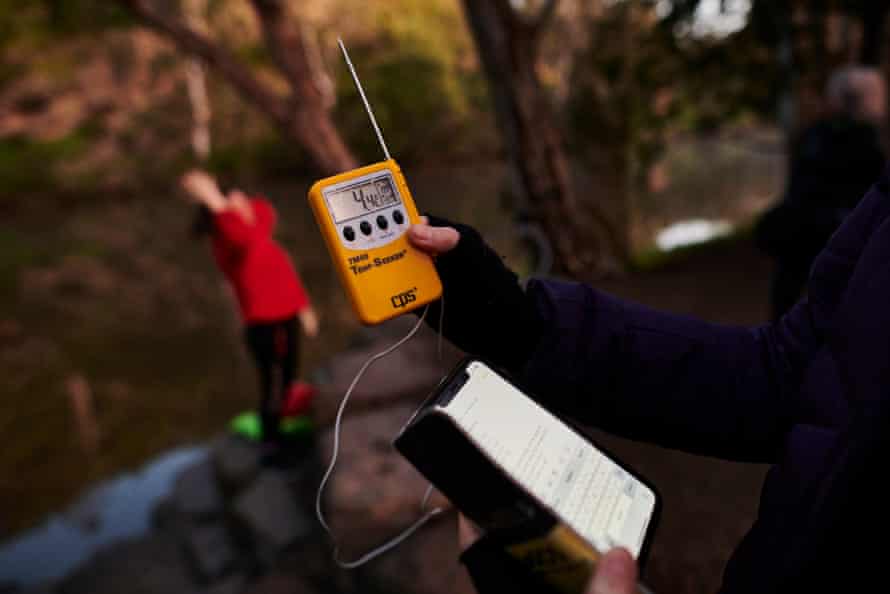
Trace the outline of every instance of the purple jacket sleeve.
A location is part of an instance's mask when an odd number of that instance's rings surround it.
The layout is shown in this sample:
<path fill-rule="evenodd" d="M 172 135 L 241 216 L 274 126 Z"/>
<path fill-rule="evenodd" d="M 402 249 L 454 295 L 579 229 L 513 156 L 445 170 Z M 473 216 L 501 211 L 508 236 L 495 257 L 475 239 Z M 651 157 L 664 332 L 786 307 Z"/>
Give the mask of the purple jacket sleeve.
<path fill-rule="evenodd" d="M 579 421 L 619 435 L 705 455 L 745 461 L 772 462 L 801 404 L 796 396 L 803 372 L 818 349 L 823 345 L 853 269 L 869 237 L 890 212 L 885 179 L 871 189 L 816 260 L 810 277 L 809 296 L 777 323 L 753 329 L 715 325 L 687 317 L 660 312 L 624 301 L 582 284 L 532 280 L 526 292 L 542 320 L 543 333 L 523 372 L 524 380 L 547 405 Z"/>

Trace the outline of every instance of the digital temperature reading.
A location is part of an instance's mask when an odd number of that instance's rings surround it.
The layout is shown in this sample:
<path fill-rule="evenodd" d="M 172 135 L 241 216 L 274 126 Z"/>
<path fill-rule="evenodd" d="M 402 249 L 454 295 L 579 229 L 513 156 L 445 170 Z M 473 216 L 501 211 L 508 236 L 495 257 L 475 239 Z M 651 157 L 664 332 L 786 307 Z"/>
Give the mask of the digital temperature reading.
<path fill-rule="evenodd" d="M 375 179 L 363 182 L 334 191 L 326 192 L 325 196 L 331 213 L 336 224 L 344 222 L 400 203 L 398 194 L 389 175 L 384 175 Z"/>

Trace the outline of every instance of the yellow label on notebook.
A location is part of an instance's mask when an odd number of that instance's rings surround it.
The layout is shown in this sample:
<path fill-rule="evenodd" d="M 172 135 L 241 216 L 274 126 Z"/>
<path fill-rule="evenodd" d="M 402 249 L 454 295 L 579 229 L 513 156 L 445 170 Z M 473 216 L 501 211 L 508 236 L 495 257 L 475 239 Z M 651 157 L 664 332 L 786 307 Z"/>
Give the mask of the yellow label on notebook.
<path fill-rule="evenodd" d="M 595 565 L 600 555 L 567 526 L 561 524 L 556 526 L 544 536 L 506 546 L 506 552 L 525 565 L 533 573 L 565 594 L 581 594 L 592 576 Z"/>

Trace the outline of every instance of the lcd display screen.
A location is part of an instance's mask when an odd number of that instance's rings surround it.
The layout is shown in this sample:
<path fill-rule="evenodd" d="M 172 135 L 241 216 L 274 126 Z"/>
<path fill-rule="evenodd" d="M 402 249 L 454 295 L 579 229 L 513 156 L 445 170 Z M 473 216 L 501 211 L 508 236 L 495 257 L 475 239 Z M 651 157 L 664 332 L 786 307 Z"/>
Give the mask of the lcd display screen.
<path fill-rule="evenodd" d="M 337 190 L 325 193 L 325 197 L 336 224 L 400 204 L 400 199 L 390 174 L 384 174 L 377 177 L 360 181 Z"/>

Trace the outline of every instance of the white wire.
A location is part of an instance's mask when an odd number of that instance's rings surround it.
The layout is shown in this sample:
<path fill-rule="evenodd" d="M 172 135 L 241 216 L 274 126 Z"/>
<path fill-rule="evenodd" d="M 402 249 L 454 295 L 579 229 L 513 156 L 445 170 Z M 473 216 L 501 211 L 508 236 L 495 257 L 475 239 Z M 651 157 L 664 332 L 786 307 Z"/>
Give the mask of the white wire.
<path fill-rule="evenodd" d="M 397 536 L 383 545 L 352 561 L 343 561 L 339 559 L 339 548 L 332 532 L 324 517 L 322 509 L 322 502 L 325 487 L 335 467 L 339 453 L 339 448 L 342 418 L 349 399 L 358 382 L 367 370 L 373 363 L 398 349 L 416 334 L 425 320 L 429 308 L 427 306 L 415 325 L 407 335 L 391 346 L 369 358 L 361 367 L 348 388 L 341 402 L 335 419 L 333 449 L 330 463 L 323 477 L 318 490 L 316 500 L 316 513 L 320 523 L 331 539 L 335 543 L 334 560 L 339 566 L 348 569 L 354 569 L 389 551 L 409 537 L 427 522 L 444 510 L 438 507 L 428 512 Z M 434 486 L 430 485 L 427 490 L 421 504 L 421 511 L 424 512 Z"/>
<path fill-rule="evenodd" d="M 426 511 L 426 507 L 432 494 L 434 487 L 432 484 L 429 484 L 421 503 L 420 510 L 422 514 Z"/>
<path fill-rule="evenodd" d="M 425 514 L 397 536 L 392 539 L 385 544 L 375 549 L 353 561 L 344 561 L 340 560 L 337 554 L 339 549 L 335 549 L 334 561 L 341 567 L 347 569 L 355 569 L 382 555 L 401 544 L 404 541 L 411 536 L 431 519 L 444 511 L 443 508 L 437 507 Z"/>

